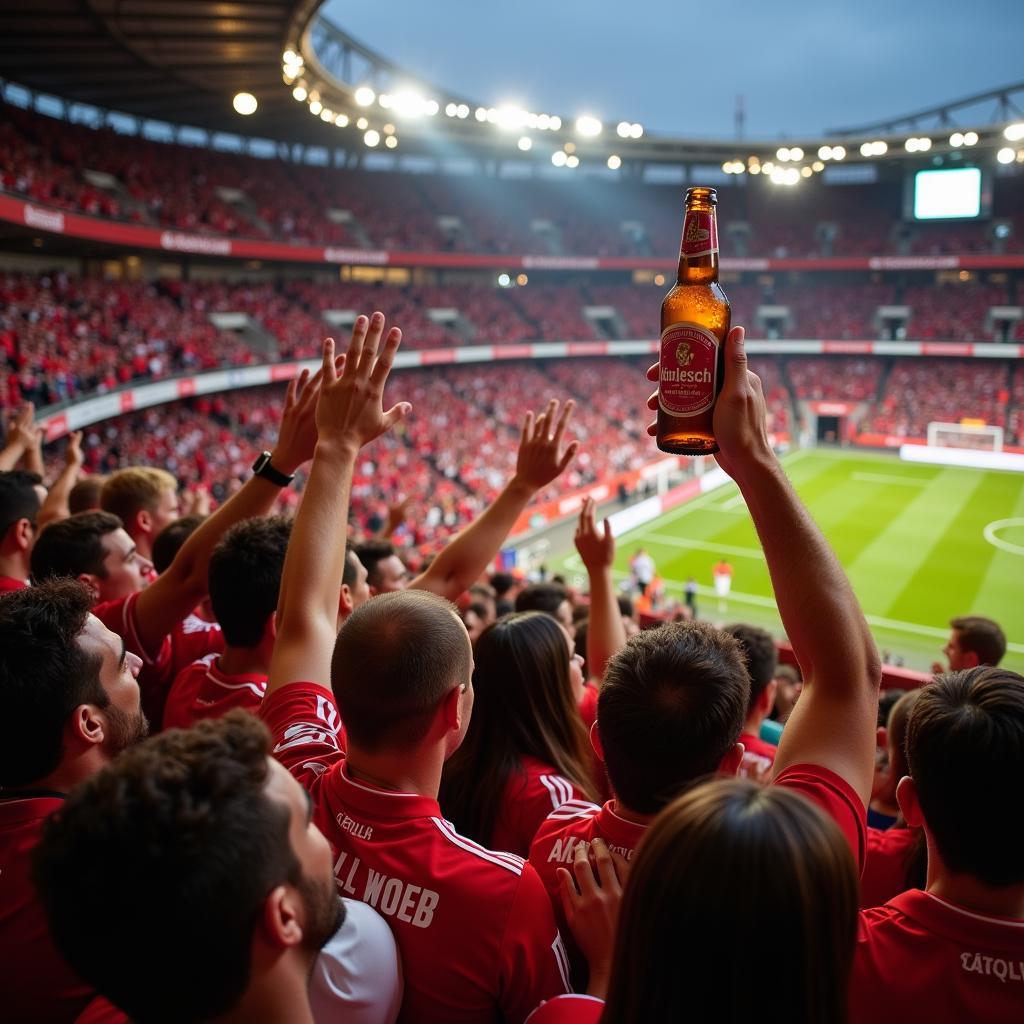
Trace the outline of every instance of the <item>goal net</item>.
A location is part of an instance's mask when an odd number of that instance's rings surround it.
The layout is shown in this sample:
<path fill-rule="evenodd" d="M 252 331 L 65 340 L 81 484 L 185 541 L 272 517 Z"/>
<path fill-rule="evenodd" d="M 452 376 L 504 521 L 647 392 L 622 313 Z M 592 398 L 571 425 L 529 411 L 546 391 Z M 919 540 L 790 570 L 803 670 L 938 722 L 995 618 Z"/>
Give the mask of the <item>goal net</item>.
<path fill-rule="evenodd" d="M 927 431 L 927 442 L 930 447 L 996 452 L 1003 451 L 1003 427 L 988 425 L 980 421 L 962 421 L 958 423 L 930 422 Z"/>

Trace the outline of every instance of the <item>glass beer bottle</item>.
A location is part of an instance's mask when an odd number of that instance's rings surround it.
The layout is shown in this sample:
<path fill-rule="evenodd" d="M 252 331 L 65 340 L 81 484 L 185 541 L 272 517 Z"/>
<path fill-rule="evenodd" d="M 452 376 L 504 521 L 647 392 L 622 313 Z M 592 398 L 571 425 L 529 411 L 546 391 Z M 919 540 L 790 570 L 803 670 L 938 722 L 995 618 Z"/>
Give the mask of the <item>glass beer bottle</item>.
<path fill-rule="evenodd" d="M 687 189 L 677 280 L 662 302 L 656 445 L 664 452 L 682 455 L 704 455 L 718 452 L 713 430 L 714 405 L 724 381 L 724 343 L 730 327 L 731 305 L 718 282 L 719 260 L 716 212 L 717 196 L 715 188 L 695 187 Z"/>

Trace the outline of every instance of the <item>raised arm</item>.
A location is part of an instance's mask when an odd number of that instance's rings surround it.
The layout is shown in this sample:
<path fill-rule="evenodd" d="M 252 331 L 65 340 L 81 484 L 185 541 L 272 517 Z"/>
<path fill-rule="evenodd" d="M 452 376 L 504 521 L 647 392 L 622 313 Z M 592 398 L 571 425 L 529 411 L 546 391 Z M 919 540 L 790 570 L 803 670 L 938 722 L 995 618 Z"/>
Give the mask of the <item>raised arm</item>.
<path fill-rule="evenodd" d="M 374 313 L 372 320 L 358 316 L 340 372 L 332 338 L 324 342 L 321 392 L 316 410 L 317 442 L 309 479 L 293 528 L 283 571 L 277 614 L 277 634 L 269 672 L 266 696 L 292 681 L 309 681 L 329 687 L 331 659 L 336 636 L 339 596 L 343 577 L 349 501 L 353 469 L 360 448 L 395 425 L 411 408 L 408 403 L 399 403 L 386 412 L 382 408 L 383 391 L 401 339 L 401 331 L 392 327 L 381 346 L 385 322 L 382 313 Z"/>
<path fill-rule="evenodd" d="M 592 678 L 602 681 L 607 661 L 626 644 L 626 634 L 614 588 L 612 574 L 615 546 L 609 522 L 605 519 L 602 531 L 598 531 L 595 520 L 595 501 L 587 497 L 583 506 L 574 539 L 577 550 L 587 570 L 589 581 L 590 604 L 587 631 L 587 673 Z"/>
<path fill-rule="evenodd" d="M 410 587 L 430 591 L 453 601 L 479 578 L 496 556 L 518 517 L 539 491 L 565 471 L 578 451 L 579 443 L 573 440 L 562 450 L 562 440 L 575 402 L 568 400 L 559 416 L 559 401 L 551 399 L 544 413 L 535 417 L 532 411 L 527 413 L 522 430 L 515 474 L 488 509 L 450 541 L 434 560 L 428 570 L 412 581 Z"/>
<path fill-rule="evenodd" d="M 28 403 L 19 410 L 16 416 L 10 420 L 4 446 L 0 453 L 0 471 L 7 471 L 15 469 L 29 447 L 34 441 L 34 432 L 40 429 L 34 426 L 34 407 L 32 403 Z"/>
<path fill-rule="evenodd" d="M 139 595 L 136 610 L 136 619 L 141 641 L 148 651 L 158 649 L 164 637 L 195 608 L 208 591 L 208 564 L 214 547 L 229 528 L 244 519 L 267 514 L 271 511 L 280 493 L 280 487 L 261 476 L 254 476 L 192 533 L 166 571 Z M 308 371 L 303 371 L 297 380 L 290 382 L 286 395 L 278 441 L 271 456 L 271 467 L 289 476 L 311 458 L 316 441 L 315 411 L 320 375 L 310 380 Z"/>
<path fill-rule="evenodd" d="M 82 431 L 75 431 L 70 434 L 65 455 L 65 464 L 61 472 L 49 487 L 47 497 L 41 507 L 38 519 L 39 528 L 49 523 L 62 520 L 69 517 L 71 513 L 68 504 L 70 493 L 78 480 L 83 460 L 81 449 Z"/>
<path fill-rule="evenodd" d="M 822 533 L 800 501 L 773 452 L 766 434 L 764 399 L 759 378 L 748 370 L 743 328 L 734 328 L 727 339 L 724 385 L 715 410 L 714 431 L 721 450 L 716 461 L 737 482 L 756 527 L 765 556 L 782 622 L 805 678 L 801 698 L 787 724 L 774 765 L 775 774 L 796 763 L 811 763 L 827 767 L 845 779 L 868 804 L 873 776 L 880 663 L 871 634 L 845 572 Z"/>

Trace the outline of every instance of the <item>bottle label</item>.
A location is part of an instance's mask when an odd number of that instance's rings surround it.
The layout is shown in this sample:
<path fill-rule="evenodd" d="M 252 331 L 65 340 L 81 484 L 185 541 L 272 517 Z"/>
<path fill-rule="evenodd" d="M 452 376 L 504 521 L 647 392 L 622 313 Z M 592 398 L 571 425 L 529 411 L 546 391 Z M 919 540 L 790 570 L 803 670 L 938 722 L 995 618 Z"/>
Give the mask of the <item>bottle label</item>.
<path fill-rule="evenodd" d="M 677 323 L 668 327 L 661 335 L 659 374 L 659 408 L 667 414 L 679 417 L 696 416 L 706 411 L 713 405 L 716 393 L 719 340 L 704 327 L 694 323 Z"/>
<path fill-rule="evenodd" d="M 713 211 L 686 210 L 681 245 L 681 257 L 694 258 L 718 253 L 717 223 Z"/>

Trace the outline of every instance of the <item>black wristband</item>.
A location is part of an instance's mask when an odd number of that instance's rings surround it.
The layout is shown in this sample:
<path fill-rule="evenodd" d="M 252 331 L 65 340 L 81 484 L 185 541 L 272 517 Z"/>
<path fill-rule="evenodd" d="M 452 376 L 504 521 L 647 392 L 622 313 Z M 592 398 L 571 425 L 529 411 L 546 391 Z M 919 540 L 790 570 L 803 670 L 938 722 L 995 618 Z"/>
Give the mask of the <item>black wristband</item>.
<path fill-rule="evenodd" d="M 280 487 L 285 487 L 291 484 L 294 479 L 294 474 L 290 475 L 282 473 L 271 465 L 271 453 L 265 450 L 256 460 L 251 468 L 255 476 L 259 476 Z"/>

